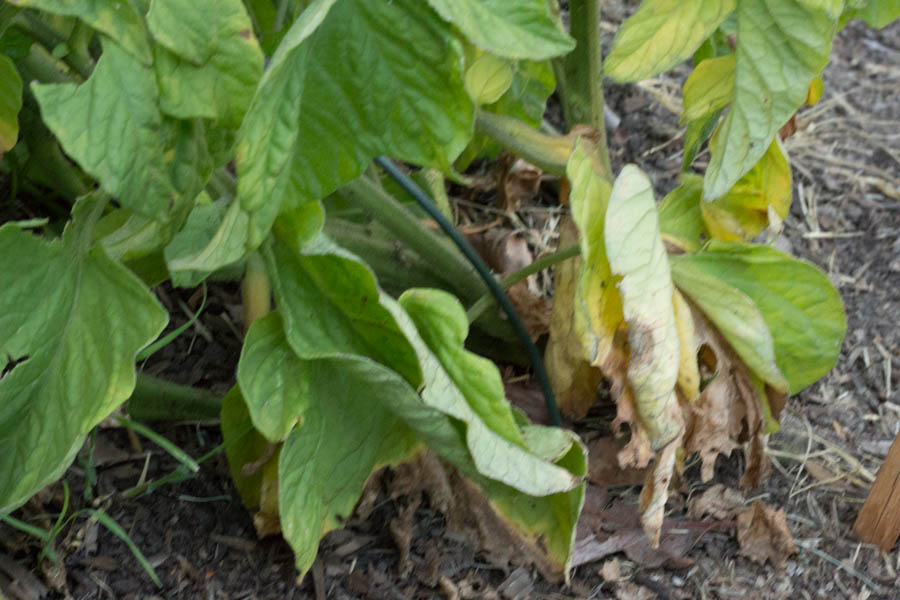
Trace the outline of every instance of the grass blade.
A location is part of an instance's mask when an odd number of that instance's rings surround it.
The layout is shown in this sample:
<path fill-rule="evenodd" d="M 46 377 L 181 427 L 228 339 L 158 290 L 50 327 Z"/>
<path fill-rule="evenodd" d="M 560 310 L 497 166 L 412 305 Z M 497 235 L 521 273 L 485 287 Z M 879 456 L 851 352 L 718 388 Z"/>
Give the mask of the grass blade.
<path fill-rule="evenodd" d="M 180 448 L 164 437 L 142 424 L 123 417 L 117 417 L 117 420 L 123 425 L 130 428 L 151 440 L 162 448 L 173 457 L 194 473 L 199 470 L 199 464 Z"/>
<path fill-rule="evenodd" d="M 129 536 L 115 520 L 104 512 L 99 510 L 89 509 L 83 509 L 83 513 L 88 514 L 95 519 L 123 541 L 156 585 L 161 588 L 162 584 L 151 564 Z"/>

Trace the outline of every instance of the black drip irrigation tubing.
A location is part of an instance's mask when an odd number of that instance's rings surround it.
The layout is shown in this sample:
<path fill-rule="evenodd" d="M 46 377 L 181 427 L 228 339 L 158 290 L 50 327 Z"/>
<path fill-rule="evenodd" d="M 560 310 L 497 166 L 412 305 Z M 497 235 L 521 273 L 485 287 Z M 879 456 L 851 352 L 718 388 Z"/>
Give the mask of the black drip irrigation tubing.
<path fill-rule="evenodd" d="M 375 163 L 379 166 L 418 203 L 451 239 L 482 278 L 499 306 L 503 308 L 529 356 L 536 376 L 542 389 L 548 414 L 554 426 L 561 427 L 561 421 L 559 412 L 544 364 L 538 350 L 532 341 L 517 311 L 483 259 L 437 208 L 428 195 L 411 179 L 399 170 L 389 158 L 382 156 L 375 158 Z"/>

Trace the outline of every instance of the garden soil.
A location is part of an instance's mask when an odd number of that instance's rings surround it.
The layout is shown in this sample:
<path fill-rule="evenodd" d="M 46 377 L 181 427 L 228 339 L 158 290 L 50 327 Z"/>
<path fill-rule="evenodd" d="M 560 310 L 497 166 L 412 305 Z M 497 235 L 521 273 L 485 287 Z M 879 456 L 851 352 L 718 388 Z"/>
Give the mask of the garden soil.
<path fill-rule="evenodd" d="M 720 459 L 713 482 L 701 483 L 697 467 L 690 466 L 672 494 L 664 533 L 683 537 L 660 552 L 637 551 L 624 531 L 636 488 L 590 488 L 585 514 L 619 521 L 618 537 L 602 558 L 576 567 L 570 585 L 548 583 L 532 569 L 498 565 L 454 525 L 455 519 L 433 508 L 433 498 L 409 485 L 402 472 L 384 472 L 371 481 L 355 517 L 323 539 L 318 560 L 303 581 L 298 581 L 291 550 L 279 536 L 260 540 L 231 483 L 222 454 L 205 461 L 195 476 L 129 499 L 122 494 L 140 482 L 154 481 L 176 470 L 179 464 L 152 442 L 111 424 L 93 437 L 93 462 L 84 453 L 66 475 L 72 509 L 87 506 L 104 509 L 124 529 L 158 574 L 162 585 L 157 588 L 124 542 L 100 524 L 80 516 L 68 523 L 52 546 L 57 560 L 37 560 L 41 547 L 35 539 L 0 525 L 0 582 L 17 581 L 6 593 L 10 599 L 52 598 L 149 600 L 157 598 L 242 599 L 609 598 L 629 599 L 746 598 L 777 599 L 900 598 L 900 550 L 884 553 L 855 539 L 852 523 L 900 425 L 900 136 L 900 24 L 876 33 L 853 22 L 837 37 L 832 63 L 824 75 L 826 94 L 819 104 L 798 114 L 795 134 L 784 142 L 793 162 L 795 200 L 780 245 L 824 268 L 842 296 L 848 317 L 848 332 L 837 367 L 825 378 L 789 401 L 779 431 L 767 440 L 773 469 L 759 487 L 740 495 L 741 452 Z M 637 162 L 653 179 L 659 193 L 672 188 L 681 165 L 677 91 L 687 71 L 681 67 L 672 75 L 636 86 L 607 86 L 607 101 L 622 123 L 610 135 L 614 167 Z M 153 375 L 222 392 L 229 389 L 240 350 L 240 311 L 235 287 L 216 284 L 198 324 L 141 367 Z M 735 538 L 741 521 L 724 509 L 719 518 L 690 516 L 687 509 L 714 484 L 723 504 L 736 492 L 738 505 L 758 501 L 785 512 L 781 519 L 795 543 L 775 550 L 764 565 L 753 561 Z M 196 458 L 222 443 L 214 422 L 156 426 L 156 430 Z M 39 495 L 18 513 L 49 530 L 63 503 L 63 485 L 55 484 Z M 158 292 L 177 325 L 199 306 L 199 294 L 165 289 Z M 572 427 L 590 442 L 610 411 L 596 410 Z M 613 6 L 607 13 L 609 32 L 633 9 Z M 516 388 L 518 396 L 535 398 L 527 383 Z M 521 221 L 532 222 L 525 204 Z"/>

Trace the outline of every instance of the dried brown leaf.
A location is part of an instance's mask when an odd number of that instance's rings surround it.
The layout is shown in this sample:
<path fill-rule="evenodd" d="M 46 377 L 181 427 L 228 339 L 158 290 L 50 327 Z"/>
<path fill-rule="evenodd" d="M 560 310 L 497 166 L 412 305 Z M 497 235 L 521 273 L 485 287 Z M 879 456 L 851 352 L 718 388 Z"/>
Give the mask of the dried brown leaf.
<path fill-rule="evenodd" d="M 702 314 L 692 304 L 692 311 L 697 339 L 705 362 L 713 362 L 716 374 L 703 390 L 698 399 L 685 413 L 687 421 L 685 447 L 687 453 L 699 453 L 702 462 L 701 477 L 705 483 L 713 478 L 716 458 L 721 454 L 727 455 L 737 448 L 743 447 L 747 460 L 747 467 L 742 484 L 749 486 L 757 484 L 768 467 L 764 451 L 765 429 L 760 400 L 748 369 L 738 358 L 727 342 L 709 323 Z"/>
<path fill-rule="evenodd" d="M 606 437 L 596 439 L 588 444 L 589 456 L 588 466 L 589 464 L 588 480 L 597 487 L 606 487 L 640 485 L 646 478 L 646 469 L 640 469 L 631 467 L 621 468 L 617 456 L 623 450 L 625 445 L 621 440 Z"/>
<path fill-rule="evenodd" d="M 512 211 L 518 210 L 522 203 L 531 201 L 538 193 L 540 186 L 542 171 L 537 167 L 520 158 L 503 161 L 501 170 L 498 191 L 502 206 L 505 210 Z"/>
<path fill-rule="evenodd" d="M 796 552 L 796 546 L 787 524 L 785 513 L 782 509 L 775 509 L 757 500 L 752 506 L 737 516 L 737 537 L 740 547 L 740 553 L 754 561 L 763 565 L 767 559 L 775 566 L 779 568 L 784 568 L 787 558 Z"/>
<path fill-rule="evenodd" d="M 729 520 L 734 518 L 744 506 L 744 496 L 740 491 L 721 484 L 716 484 L 689 500 L 688 505 L 689 516 L 694 519 L 700 519 L 706 516 L 721 520 Z"/>
<path fill-rule="evenodd" d="M 545 354 L 546 367 L 559 408 L 566 416 L 576 419 L 583 417 L 595 402 L 597 389 L 603 378 L 602 371 L 590 364 L 585 352 L 584 345 L 577 331 L 574 305 L 576 285 L 581 266 L 581 259 L 577 257 L 559 264 L 554 271 L 555 283 L 554 301 L 550 321 L 550 335 Z M 573 222 L 567 218 L 560 223 L 560 247 L 567 247 L 577 241 L 577 230 Z"/>

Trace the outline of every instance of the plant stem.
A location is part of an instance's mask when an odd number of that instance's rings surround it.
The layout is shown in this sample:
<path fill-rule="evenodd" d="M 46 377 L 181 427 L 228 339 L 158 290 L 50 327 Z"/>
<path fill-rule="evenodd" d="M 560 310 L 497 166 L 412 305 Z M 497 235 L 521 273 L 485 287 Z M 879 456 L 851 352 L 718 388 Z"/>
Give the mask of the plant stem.
<path fill-rule="evenodd" d="M 597 147 L 601 164 L 607 172 L 611 172 L 604 116 L 604 98 L 602 86 L 603 79 L 601 29 L 601 10 L 602 0 L 571 0 L 569 5 L 570 9 L 570 32 L 576 41 L 576 49 L 566 57 L 553 61 L 562 99 L 564 116 L 570 128 L 580 123 L 591 126 L 595 131 L 592 137 Z"/>
<path fill-rule="evenodd" d="M 169 421 L 214 419 L 219 417 L 222 399 L 210 391 L 172 383 L 140 372 L 137 376 L 136 386 L 127 404 L 128 412 L 136 421 Z"/>
<path fill-rule="evenodd" d="M 246 333 L 255 320 L 268 314 L 271 310 L 271 283 L 266 268 L 266 263 L 258 251 L 253 251 L 247 256 L 245 272 L 241 288 L 244 313 L 244 332 Z"/>
<path fill-rule="evenodd" d="M 505 290 L 525 279 L 529 276 L 568 259 L 579 255 L 580 250 L 577 244 L 543 257 L 501 280 L 500 285 Z M 474 303 L 467 311 L 467 316 L 469 323 L 473 323 L 491 306 L 496 302 L 491 294 L 485 294 Z"/>
<path fill-rule="evenodd" d="M 436 273 L 467 302 L 472 302 L 485 293 L 486 287 L 471 264 L 452 246 L 436 233 L 428 228 L 398 201 L 367 178 L 361 177 L 344 186 L 341 191 L 349 199 L 355 202 L 374 216 L 379 223 L 410 248 L 432 264 Z"/>
<path fill-rule="evenodd" d="M 43 21 L 33 12 L 26 10 L 19 14 L 15 24 L 32 38 L 44 47 L 47 51 L 52 52 L 57 46 L 64 44 L 68 45 L 66 39 L 58 32 Z M 75 53 L 69 47 L 69 52 L 61 60 L 75 73 L 82 79 L 88 79 L 92 71 L 92 63 L 90 59 Z"/>
<path fill-rule="evenodd" d="M 487 112 L 479 112 L 476 118 L 476 130 L 495 140 L 515 154 L 549 173 L 564 176 L 567 162 L 575 140 L 569 136 L 551 136 L 540 132 L 515 118 Z"/>

